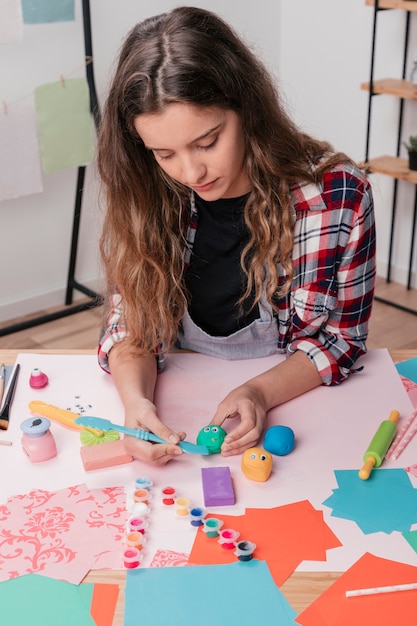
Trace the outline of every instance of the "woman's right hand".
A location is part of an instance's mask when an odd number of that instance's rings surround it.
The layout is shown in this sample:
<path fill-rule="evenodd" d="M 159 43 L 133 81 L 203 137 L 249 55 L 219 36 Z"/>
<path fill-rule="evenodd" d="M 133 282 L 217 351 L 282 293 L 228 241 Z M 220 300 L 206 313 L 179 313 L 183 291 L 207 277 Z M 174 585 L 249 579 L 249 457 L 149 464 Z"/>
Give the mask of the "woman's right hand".
<path fill-rule="evenodd" d="M 155 443 L 141 440 L 132 436 L 124 436 L 125 450 L 135 458 L 149 464 L 156 465 L 164 465 L 184 452 L 177 444 L 186 437 L 184 432 L 176 433 L 162 423 L 157 414 L 156 406 L 150 400 L 144 399 L 133 409 L 127 410 L 125 414 L 125 425 L 130 428 L 146 430 L 153 433 L 167 442 L 165 443 Z"/>

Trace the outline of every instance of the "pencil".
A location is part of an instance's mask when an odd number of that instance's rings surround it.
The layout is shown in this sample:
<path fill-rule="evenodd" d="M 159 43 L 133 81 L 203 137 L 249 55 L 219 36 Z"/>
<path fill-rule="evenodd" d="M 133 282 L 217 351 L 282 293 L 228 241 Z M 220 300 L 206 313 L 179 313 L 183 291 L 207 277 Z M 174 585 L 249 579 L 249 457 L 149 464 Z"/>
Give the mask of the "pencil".
<path fill-rule="evenodd" d="M 4 391 L 5 379 L 5 372 L 6 374 L 5 366 L 3 363 L 0 367 L 0 407 L 1 405 Z"/>
<path fill-rule="evenodd" d="M 10 411 L 17 382 L 18 376 L 20 369 L 20 364 L 17 364 L 11 378 L 7 391 L 4 403 L 1 409 L 0 414 L 0 429 L 7 430 L 9 423 Z"/>
<path fill-rule="evenodd" d="M 368 595 L 397 592 L 402 591 L 417 590 L 417 583 L 408 583 L 406 584 L 392 585 L 372 588 L 368 588 L 346 591 L 346 597 L 356 597 Z"/>

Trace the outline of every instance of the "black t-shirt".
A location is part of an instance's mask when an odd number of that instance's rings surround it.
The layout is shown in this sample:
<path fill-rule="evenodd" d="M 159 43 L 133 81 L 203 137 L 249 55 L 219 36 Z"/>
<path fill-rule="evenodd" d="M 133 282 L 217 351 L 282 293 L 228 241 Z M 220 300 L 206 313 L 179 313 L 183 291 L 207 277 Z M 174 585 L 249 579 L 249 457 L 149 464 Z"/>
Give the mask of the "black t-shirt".
<path fill-rule="evenodd" d="M 246 286 L 246 277 L 240 265 L 241 252 L 249 239 L 249 233 L 244 221 L 243 212 L 247 196 L 207 202 L 196 195 L 195 200 L 198 213 L 198 224 L 190 264 L 186 274 L 186 285 L 190 294 L 189 313 L 194 322 L 207 333 L 213 336 L 226 336 L 246 326 L 260 316 L 257 306 L 248 314 L 253 297 L 243 303 L 243 315 L 241 315 L 237 303 Z"/>

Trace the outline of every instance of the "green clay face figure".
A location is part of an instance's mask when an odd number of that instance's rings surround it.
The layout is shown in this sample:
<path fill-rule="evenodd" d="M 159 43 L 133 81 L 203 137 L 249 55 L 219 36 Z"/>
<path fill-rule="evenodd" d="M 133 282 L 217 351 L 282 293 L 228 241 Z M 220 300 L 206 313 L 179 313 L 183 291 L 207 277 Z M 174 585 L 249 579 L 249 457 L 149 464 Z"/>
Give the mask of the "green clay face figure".
<path fill-rule="evenodd" d="M 213 425 L 209 425 L 200 430 L 196 440 L 198 445 L 205 445 L 208 449 L 210 454 L 220 453 L 222 445 L 227 433 L 224 429 L 219 426 Z"/>

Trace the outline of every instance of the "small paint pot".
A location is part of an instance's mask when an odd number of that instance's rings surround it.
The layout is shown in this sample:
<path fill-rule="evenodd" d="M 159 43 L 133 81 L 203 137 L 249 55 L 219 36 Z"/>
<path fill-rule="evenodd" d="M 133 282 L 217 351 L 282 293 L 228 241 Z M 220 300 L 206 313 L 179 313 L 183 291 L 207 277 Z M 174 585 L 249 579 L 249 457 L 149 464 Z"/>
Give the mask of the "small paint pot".
<path fill-rule="evenodd" d="M 150 513 L 150 509 L 148 505 L 144 502 L 134 502 L 132 505 L 130 511 L 131 509 L 132 516 L 137 517 L 145 517 Z"/>
<path fill-rule="evenodd" d="M 153 485 L 153 481 L 151 481 L 148 477 L 144 476 L 142 477 L 138 477 L 135 481 L 135 489 L 145 489 L 149 491 Z"/>
<path fill-rule="evenodd" d="M 144 534 L 147 527 L 147 523 L 145 519 L 140 517 L 133 517 L 128 520 L 128 528 L 130 532 L 139 532 L 142 534 Z"/>
<path fill-rule="evenodd" d="M 162 503 L 165 505 L 169 506 L 174 505 L 175 501 L 176 490 L 172 487 L 168 486 L 169 487 L 165 487 L 162 491 Z"/>
<path fill-rule="evenodd" d="M 140 488 L 142 489 L 138 489 L 134 492 L 133 497 L 135 503 L 140 502 L 144 502 L 145 504 L 149 504 L 149 499 L 150 501 L 151 496 L 148 490 L 144 489 Z"/>
<path fill-rule="evenodd" d="M 47 386 L 49 381 L 48 376 L 44 373 L 38 368 L 34 368 L 31 373 L 29 380 L 29 384 L 31 388 L 36 389 L 41 389 Z"/>
<path fill-rule="evenodd" d="M 178 497 L 180 498 L 176 498 L 175 502 L 176 510 L 176 514 L 180 517 L 187 517 L 189 514 L 190 505 L 190 501 L 188 498 L 182 497 Z"/>
<path fill-rule="evenodd" d="M 223 548 L 228 550 L 236 548 L 236 542 L 240 534 L 240 533 L 234 530 L 230 529 L 225 529 L 220 531 L 219 536 L 218 542 Z"/>
<path fill-rule="evenodd" d="M 219 532 L 223 524 L 223 521 L 216 518 L 207 518 L 209 519 L 204 519 L 203 524 L 202 530 L 206 533 L 206 536 L 210 538 L 214 538 L 219 536 Z"/>
<path fill-rule="evenodd" d="M 140 551 L 143 547 L 144 539 L 144 535 L 139 531 L 132 531 L 134 532 L 129 532 L 126 537 L 126 544 L 127 548 L 135 548 Z"/>
<path fill-rule="evenodd" d="M 133 569 L 138 567 L 140 563 L 140 555 L 139 550 L 135 548 L 129 547 L 124 550 L 123 557 L 124 564 L 125 568 L 129 569 Z"/>
<path fill-rule="evenodd" d="M 204 509 L 200 507 L 193 507 L 189 512 L 191 525 L 196 527 L 204 525 L 203 524 L 203 519 L 205 515 L 205 509 Z"/>
<path fill-rule="evenodd" d="M 240 561 L 248 561 L 252 559 L 254 550 L 256 549 L 256 544 L 249 541 L 243 540 L 236 543 L 236 549 L 234 553 Z"/>

